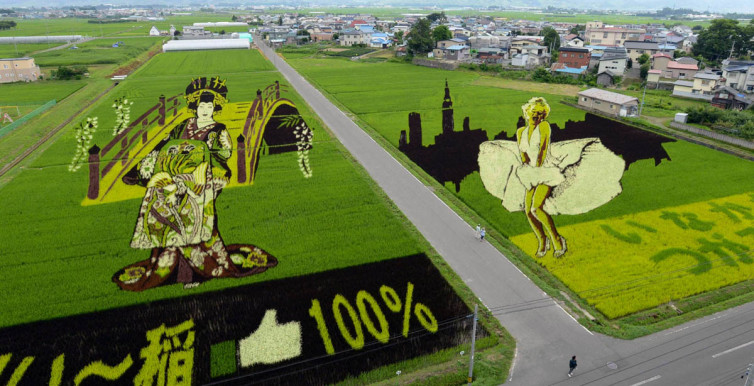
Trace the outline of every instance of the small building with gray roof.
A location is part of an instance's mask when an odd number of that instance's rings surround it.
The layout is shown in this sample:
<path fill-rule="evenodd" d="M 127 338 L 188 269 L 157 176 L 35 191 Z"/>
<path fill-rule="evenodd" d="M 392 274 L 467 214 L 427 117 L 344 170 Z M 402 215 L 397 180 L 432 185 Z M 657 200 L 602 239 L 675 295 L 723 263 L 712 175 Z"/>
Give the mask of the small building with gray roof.
<path fill-rule="evenodd" d="M 594 110 L 608 115 L 625 117 L 628 116 L 637 116 L 638 110 L 638 99 L 634 97 L 629 96 L 596 88 L 592 88 L 578 93 L 578 105 L 588 109 Z"/>

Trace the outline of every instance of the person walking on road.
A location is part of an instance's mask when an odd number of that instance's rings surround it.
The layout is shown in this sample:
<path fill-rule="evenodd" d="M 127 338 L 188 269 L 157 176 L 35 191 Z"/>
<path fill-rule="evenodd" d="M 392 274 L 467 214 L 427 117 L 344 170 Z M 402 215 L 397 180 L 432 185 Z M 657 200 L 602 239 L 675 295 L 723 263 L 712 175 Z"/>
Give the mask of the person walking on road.
<path fill-rule="evenodd" d="M 486 229 L 483 227 L 482 226 L 480 233 L 480 241 L 484 241 L 484 240 L 486 233 Z"/>
<path fill-rule="evenodd" d="M 577 362 L 575 354 L 571 359 L 569 363 L 569 367 L 570 369 L 568 373 L 568 376 L 571 377 L 574 370 L 577 366 Z"/>
<path fill-rule="evenodd" d="M 482 225 L 478 224 L 475 229 L 476 233 L 476 237 L 481 237 L 481 226 Z"/>

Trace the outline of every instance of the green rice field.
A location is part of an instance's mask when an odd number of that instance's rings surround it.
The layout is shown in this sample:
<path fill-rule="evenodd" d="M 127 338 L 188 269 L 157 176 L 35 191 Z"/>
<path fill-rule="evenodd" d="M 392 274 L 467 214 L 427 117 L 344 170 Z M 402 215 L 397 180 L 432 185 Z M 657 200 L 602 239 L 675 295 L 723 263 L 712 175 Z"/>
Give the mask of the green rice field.
<path fill-rule="evenodd" d="M 146 51 L 156 44 L 161 44 L 164 38 L 156 37 L 145 37 L 143 38 L 110 38 L 96 39 L 82 43 L 76 44 L 78 49 L 67 48 L 58 50 L 49 51 L 33 55 L 37 65 L 51 67 L 77 65 L 112 64 L 117 64 L 124 63 Z M 117 47 L 113 47 L 113 44 L 123 42 Z"/>
<path fill-rule="evenodd" d="M 564 259 L 545 258 L 537 260 L 566 285 L 611 319 L 668 302 L 754 278 L 754 265 L 746 256 L 753 253 L 745 239 L 748 219 L 754 219 L 754 205 L 746 197 L 754 191 L 754 163 L 682 140 L 661 144 L 671 158 L 656 165 L 652 158 L 634 162 L 620 179 L 624 192 L 608 203 L 584 214 L 554 216 L 555 223 L 569 241 L 569 251 Z M 314 59 L 299 55 L 287 60 L 314 83 L 396 147 L 401 130 L 408 130 L 408 113 L 421 112 L 424 146 L 434 143 L 434 137 L 441 133 L 441 107 L 446 79 L 449 85 L 454 109 L 456 131 L 460 130 L 463 117 L 469 116 L 471 129 L 484 128 L 489 139 L 502 132 L 510 136 L 514 134 L 521 107 L 532 96 L 544 96 L 552 108 L 549 121 L 563 128 L 568 120 L 584 120 L 584 111 L 558 103 L 564 96 L 547 94 L 545 86 L 537 93 L 474 84 L 483 74 L 439 70 L 399 63 L 363 63 L 334 59 Z M 476 171 L 463 180 L 458 193 L 452 183 L 446 183 L 445 187 L 528 255 L 537 248 L 533 233 L 522 212 L 509 212 L 502 208 L 499 200 L 486 191 Z M 692 232 L 694 228 L 679 228 L 666 212 L 708 221 L 707 236 Z M 719 211 L 711 210 L 721 205 L 740 208 L 739 222 L 726 220 Z M 724 239 L 744 247 L 714 252 L 706 241 Z M 634 224 L 649 224 L 656 236 L 641 236 L 641 232 L 654 234 Z M 654 256 L 668 249 L 672 257 Z M 722 261 L 716 253 L 727 254 L 731 260 Z M 600 290 L 610 282 L 609 290 Z"/>
<path fill-rule="evenodd" d="M 7 18 L 17 23 L 17 27 L 13 29 L 0 31 L 0 36 L 34 36 L 57 35 L 78 35 L 94 37 L 123 36 L 148 36 L 150 28 L 154 26 L 161 30 L 167 30 L 172 24 L 179 30 L 185 25 L 191 25 L 196 22 L 208 22 L 231 21 L 231 14 L 217 14 L 195 13 L 191 15 L 167 16 L 161 21 L 133 21 L 118 23 L 88 23 L 90 19 L 80 18 L 46 19 L 31 19 Z"/>
<path fill-rule="evenodd" d="M 0 188 L 0 200 L 6 203 L 0 211 L 0 233 L 4 247 L 0 252 L 0 287 L 3 291 L 0 327 L 216 290 L 256 282 L 301 275 L 403 256 L 424 251 L 417 239 L 377 192 L 366 174 L 355 167 L 339 144 L 323 129 L 295 92 L 289 91 L 284 94 L 296 103 L 306 122 L 315 129 L 314 146 L 309 155 L 314 177 L 307 179 L 298 170 L 296 152 L 262 156 L 253 186 L 226 188 L 217 201 L 219 229 L 226 243 L 254 243 L 279 259 L 278 267 L 262 274 L 245 278 L 210 281 L 189 292 L 176 285 L 159 287 L 139 294 L 122 291 L 111 281 L 111 276 L 122 267 L 148 257 L 148 251 L 132 249 L 129 244 L 141 202 L 139 198 L 104 204 L 82 206 L 88 183 L 86 167 L 73 174 L 67 170 L 76 145 L 70 126 L 54 144 L 9 183 Z M 282 78 L 257 51 L 236 50 L 204 52 L 158 54 L 144 69 L 122 83 L 85 115 L 99 117 L 99 127 L 92 142 L 101 146 L 110 140 L 114 116 L 111 106 L 113 98 L 125 96 L 134 101 L 132 116 L 156 104 L 158 95 L 175 95 L 183 92 L 192 77 L 208 73 L 226 78 L 231 102 L 250 101 L 258 89 Z"/>
<path fill-rule="evenodd" d="M 33 104 L 43 104 L 52 99 L 59 101 L 86 85 L 86 81 L 82 80 L 69 80 L 65 81 L 55 80 L 42 80 L 28 83 L 21 82 L 6 84 L 0 84 L 0 105 Z"/>
<path fill-rule="evenodd" d="M 52 48 L 65 44 L 66 43 L 41 43 L 37 44 L 6 44 L 0 45 L 0 58 L 13 58 L 29 56 L 33 53 L 39 51 L 47 49 Z"/>

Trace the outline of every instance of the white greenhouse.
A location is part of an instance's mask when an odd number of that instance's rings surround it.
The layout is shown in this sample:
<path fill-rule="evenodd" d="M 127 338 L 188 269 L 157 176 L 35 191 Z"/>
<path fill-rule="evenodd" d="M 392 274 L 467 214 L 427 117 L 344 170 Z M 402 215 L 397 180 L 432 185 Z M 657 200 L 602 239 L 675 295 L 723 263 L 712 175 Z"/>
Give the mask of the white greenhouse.
<path fill-rule="evenodd" d="M 208 39 L 204 40 L 172 40 L 163 45 L 163 52 L 176 51 L 209 50 L 228 49 L 250 49 L 250 43 L 248 39 Z"/>
<path fill-rule="evenodd" d="M 196 22 L 198 23 L 193 23 L 193 26 L 198 27 L 206 27 L 204 28 L 213 27 L 247 27 L 248 25 L 247 23 L 241 22 Z"/>
<path fill-rule="evenodd" d="M 50 42 L 61 43 L 67 43 L 82 40 L 82 35 L 62 35 L 60 36 L 27 36 L 5 37 L 0 37 L 0 45 L 5 44 L 23 44 L 46 43 Z"/>

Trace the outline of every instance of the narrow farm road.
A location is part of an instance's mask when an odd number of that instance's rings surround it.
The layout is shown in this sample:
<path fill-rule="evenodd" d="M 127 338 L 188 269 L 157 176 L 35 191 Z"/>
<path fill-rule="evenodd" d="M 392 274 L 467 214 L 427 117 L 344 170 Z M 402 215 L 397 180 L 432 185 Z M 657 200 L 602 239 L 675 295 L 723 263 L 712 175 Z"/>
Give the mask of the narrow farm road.
<path fill-rule="evenodd" d="M 628 342 L 589 332 L 527 278 L 494 247 L 477 239 L 472 228 L 331 102 L 275 53 L 255 35 L 255 40 L 262 51 L 390 198 L 476 294 L 484 305 L 491 309 L 517 341 L 517 352 L 508 384 L 520 385 L 584 384 L 597 385 L 619 384 L 682 385 L 709 384 L 713 379 L 731 381 L 739 380 L 754 351 L 754 305 L 746 305 L 698 320 L 665 332 Z M 577 355 L 580 364 L 573 378 L 566 377 L 570 355 Z"/>

